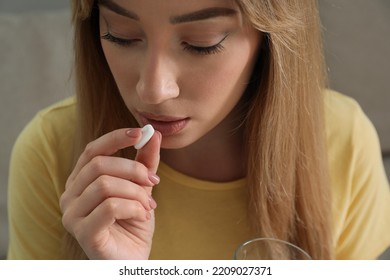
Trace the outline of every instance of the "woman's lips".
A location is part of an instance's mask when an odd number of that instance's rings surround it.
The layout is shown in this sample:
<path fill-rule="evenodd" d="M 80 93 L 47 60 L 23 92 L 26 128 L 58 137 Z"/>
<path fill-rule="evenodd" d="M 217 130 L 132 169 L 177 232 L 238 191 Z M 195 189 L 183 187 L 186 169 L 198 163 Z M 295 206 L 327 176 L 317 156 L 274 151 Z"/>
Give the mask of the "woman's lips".
<path fill-rule="evenodd" d="M 143 125 L 150 124 L 154 127 L 154 129 L 158 131 L 164 136 L 170 136 L 178 133 L 185 128 L 190 119 L 185 117 L 178 117 L 170 116 L 156 115 L 148 113 L 139 113 Z"/>

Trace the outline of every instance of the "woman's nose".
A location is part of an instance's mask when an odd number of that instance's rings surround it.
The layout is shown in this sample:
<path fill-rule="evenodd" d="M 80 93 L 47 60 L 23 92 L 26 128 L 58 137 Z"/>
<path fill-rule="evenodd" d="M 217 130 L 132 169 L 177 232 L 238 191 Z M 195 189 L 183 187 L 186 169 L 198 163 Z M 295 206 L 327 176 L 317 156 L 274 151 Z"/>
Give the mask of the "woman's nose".
<path fill-rule="evenodd" d="M 155 54 L 145 57 L 139 74 L 139 79 L 136 88 L 137 93 L 142 102 L 149 104 L 156 104 L 163 103 L 164 101 L 178 97 L 180 90 L 177 81 L 177 73 L 175 64 L 169 57 Z"/>

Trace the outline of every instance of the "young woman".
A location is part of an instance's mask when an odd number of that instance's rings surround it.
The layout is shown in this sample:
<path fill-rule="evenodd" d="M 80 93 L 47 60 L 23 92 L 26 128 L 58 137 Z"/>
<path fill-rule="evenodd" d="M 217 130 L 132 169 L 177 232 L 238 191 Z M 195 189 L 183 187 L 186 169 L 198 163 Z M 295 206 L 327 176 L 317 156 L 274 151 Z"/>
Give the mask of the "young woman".
<path fill-rule="evenodd" d="M 162 1 L 142 0 L 73 1 L 73 17 L 75 29 L 76 98 L 67 100 L 40 112 L 21 134 L 15 146 L 12 159 L 9 194 L 10 234 L 9 258 L 47 259 L 68 258 L 119 259 L 231 259 L 237 246 L 253 237 L 270 237 L 288 241 L 302 248 L 314 259 L 352 259 L 375 258 L 390 245 L 390 193 L 382 162 L 376 132 L 357 104 L 343 95 L 327 90 L 316 0 L 166 0 Z M 141 138 L 141 127 L 152 124 L 156 131 L 147 145 L 137 151 L 133 147 Z"/>

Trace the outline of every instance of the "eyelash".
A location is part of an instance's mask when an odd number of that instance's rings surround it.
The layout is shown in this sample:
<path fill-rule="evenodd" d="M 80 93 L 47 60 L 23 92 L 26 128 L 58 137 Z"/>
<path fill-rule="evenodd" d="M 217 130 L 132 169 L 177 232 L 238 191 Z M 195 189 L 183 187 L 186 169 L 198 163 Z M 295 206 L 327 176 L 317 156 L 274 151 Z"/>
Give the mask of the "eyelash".
<path fill-rule="evenodd" d="M 187 43 L 183 43 L 183 49 L 192 53 L 199 55 L 207 55 L 216 54 L 222 52 L 224 49 L 224 45 L 223 47 L 222 43 L 223 40 L 218 43 L 212 46 L 204 47 L 200 47 L 191 45 Z"/>
<path fill-rule="evenodd" d="M 126 39 L 121 38 L 114 36 L 108 32 L 108 33 L 104 34 L 106 35 L 101 36 L 101 38 L 110 42 L 117 44 L 121 46 L 127 46 L 131 45 L 136 42 L 136 40 Z"/>
<path fill-rule="evenodd" d="M 205 47 L 194 46 L 187 43 L 182 43 L 183 47 L 184 50 L 195 54 L 196 55 L 207 55 L 216 54 L 221 52 L 224 50 L 224 46 L 222 44 L 223 41 L 227 38 L 229 34 L 227 34 L 220 42 L 214 45 Z M 137 42 L 138 40 L 129 39 L 125 39 L 114 36 L 108 32 L 105 35 L 101 36 L 101 38 L 108 41 L 118 45 L 126 47 L 131 45 Z"/>

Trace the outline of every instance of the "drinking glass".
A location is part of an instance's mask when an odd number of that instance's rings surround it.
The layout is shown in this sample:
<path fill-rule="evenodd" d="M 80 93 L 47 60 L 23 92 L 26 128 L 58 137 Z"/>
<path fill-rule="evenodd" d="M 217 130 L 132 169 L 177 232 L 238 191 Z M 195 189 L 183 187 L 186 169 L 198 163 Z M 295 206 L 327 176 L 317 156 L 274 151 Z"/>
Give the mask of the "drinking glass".
<path fill-rule="evenodd" d="M 312 260 L 309 254 L 299 247 L 289 242 L 273 238 L 255 238 L 244 243 L 239 246 L 234 253 L 234 259 L 237 260 Z"/>

